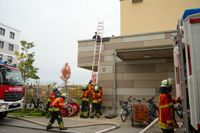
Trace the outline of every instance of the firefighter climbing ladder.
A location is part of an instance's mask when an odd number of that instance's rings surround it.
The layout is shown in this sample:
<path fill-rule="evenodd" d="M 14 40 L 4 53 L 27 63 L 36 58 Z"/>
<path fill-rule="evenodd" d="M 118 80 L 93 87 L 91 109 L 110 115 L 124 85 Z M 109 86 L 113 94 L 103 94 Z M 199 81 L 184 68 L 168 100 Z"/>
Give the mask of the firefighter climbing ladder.
<path fill-rule="evenodd" d="M 92 72 L 92 78 L 93 82 L 98 83 L 98 76 L 100 64 L 100 60 L 102 47 L 103 31 L 104 27 L 104 21 L 102 20 L 98 22 L 97 31 L 95 42 L 94 49 L 93 57 Z M 95 65 L 97 69 L 95 71 Z"/>

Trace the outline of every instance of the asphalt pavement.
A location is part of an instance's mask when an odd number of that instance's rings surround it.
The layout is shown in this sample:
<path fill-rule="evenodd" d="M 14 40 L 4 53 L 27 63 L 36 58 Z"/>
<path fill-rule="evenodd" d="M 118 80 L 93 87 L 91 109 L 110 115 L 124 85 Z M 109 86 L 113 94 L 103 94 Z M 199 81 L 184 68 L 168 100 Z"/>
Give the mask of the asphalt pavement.
<path fill-rule="evenodd" d="M 75 117 L 67 117 L 63 118 L 64 124 L 68 129 L 62 132 L 66 132 L 85 133 L 99 133 L 103 132 L 116 133 L 138 133 L 144 129 L 147 125 L 146 123 L 139 123 L 137 124 L 133 127 L 130 120 L 127 120 L 124 124 L 121 120 L 119 116 L 115 118 L 109 119 L 108 119 L 104 117 L 100 118 L 96 118 L 92 119 L 90 118 L 84 119 L 77 116 Z M 9 117 L 2 121 L 0 122 L 4 123 L 13 124 L 17 123 L 17 125 L 21 126 L 41 128 L 45 129 L 49 121 L 50 120 L 44 117 Z M 157 123 L 145 133 L 162 133 L 160 129 L 158 128 Z M 54 124 L 55 128 L 52 130 L 60 130 L 56 127 L 58 127 L 57 121 L 56 120 Z M 179 133 L 182 133 L 183 131 L 180 129 L 175 132 Z M 14 120 L 9 120 L 12 119 Z"/>

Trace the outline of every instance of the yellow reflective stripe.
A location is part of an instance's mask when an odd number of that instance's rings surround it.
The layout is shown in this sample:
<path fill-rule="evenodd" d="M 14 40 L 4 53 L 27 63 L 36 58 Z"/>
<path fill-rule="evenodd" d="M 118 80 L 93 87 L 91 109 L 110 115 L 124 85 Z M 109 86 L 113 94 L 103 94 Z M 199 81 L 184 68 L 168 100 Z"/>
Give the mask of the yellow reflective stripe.
<path fill-rule="evenodd" d="M 166 120 L 167 124 L 173 123 L 173 121 L 171 120 Z"/>
<path fill-rule="evenodd" d="M 166 108 L 173 106 L 173 103 L 168 103 L 170 104 L 166 104 L 158 107 L 161 109 Z"/>
<path fill-rule="evenodd" d="M 163 129 L 168 129 L 169 128 L 168 125 L 160 121 L 159 122 L 159 127 Z"/>
<path fill-rule="evenodd" d="M 89 99 L 87 98 L 82 98 L 82 101 L 89 101 Z"/>
<path fill-rule="evenodd" d="M 53 101 L 52 105 L 54 106 L 59 100 L 59 98 L 57 98 Z"/>
<path fill-rule="evenodd" d="M 61 109 L 57 108 L 51 107 L 47 110 L 52 111 L 59 111 Z"/>
<path fill-rule="evenodd" d="M 48 98 L 47 102 L 50 102 L 50 98 Z"/>
<path fill-rule="evenodd" d="M 97 100 L 93 100 L 93 103 L 97 103 L 98 101 Z"/>

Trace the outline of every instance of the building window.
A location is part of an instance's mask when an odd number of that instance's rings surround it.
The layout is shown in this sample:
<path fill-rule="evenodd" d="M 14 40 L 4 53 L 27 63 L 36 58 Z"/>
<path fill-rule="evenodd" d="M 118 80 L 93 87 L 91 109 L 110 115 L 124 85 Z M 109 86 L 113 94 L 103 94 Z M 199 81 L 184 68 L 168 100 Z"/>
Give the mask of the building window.
<path fill-rule="evenodd" d="M 0 61 L 3 61 L 3 54 L 0 54 Z"/>
<path fill-rule="evenodd" d="M 15 35 L 15 33 L 11 32 L 10 33 L 10 38 L 13 39 L 14 39 Z"/>
<path fill-rule="evenodd" d="M 0 47 L 2 50 L 4 46 L 4 42 L 2 41 L 0 41 Z"/>
<path fill-rule="evenodd" d="M 14 47 L 14 45 L 13 44 L 9 44 L 9 51 L 13 51 Z"/>
<path fill-rule="evenodd" d="M 3 35 L 4 37 L 5 33 L 5 29 L 1 28 L 0 29 L 0 35 Z"/>
<path fill-rule="evenodd" d="M 13 57 L 11 56 L 7 56 L 7 62 L 11 64 L 13 59 Z"/>

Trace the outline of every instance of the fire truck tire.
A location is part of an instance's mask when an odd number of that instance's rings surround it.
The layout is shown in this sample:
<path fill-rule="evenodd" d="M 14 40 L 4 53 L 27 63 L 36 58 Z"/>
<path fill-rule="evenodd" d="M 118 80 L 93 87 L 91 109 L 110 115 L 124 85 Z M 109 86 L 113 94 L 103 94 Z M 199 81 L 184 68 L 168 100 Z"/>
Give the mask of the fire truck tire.
<path fill-rule="evenodd" d="M 6 117 L 7 116 L 7 112 L 0 112 L 0 119 L 2 119 Z"/>

